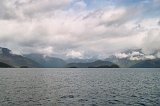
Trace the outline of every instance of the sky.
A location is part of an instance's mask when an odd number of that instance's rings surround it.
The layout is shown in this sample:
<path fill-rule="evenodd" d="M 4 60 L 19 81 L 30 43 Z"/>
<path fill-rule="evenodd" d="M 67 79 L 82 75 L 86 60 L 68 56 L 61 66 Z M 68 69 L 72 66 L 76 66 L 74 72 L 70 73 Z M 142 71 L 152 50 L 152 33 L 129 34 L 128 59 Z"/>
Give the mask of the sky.
<path fill-rule="evenodd" d="M 55 57 L 70 58 L 105 58 L 113 54 L 126 50 L 142 49 L 144 54 L 150 54 L 156 51 L 160 51 L 160 0 L 0 0 L 0 46 L 9 48 L 14 52 L 12 53 L 23 54 L 38 53 L 46 55 Z"/>

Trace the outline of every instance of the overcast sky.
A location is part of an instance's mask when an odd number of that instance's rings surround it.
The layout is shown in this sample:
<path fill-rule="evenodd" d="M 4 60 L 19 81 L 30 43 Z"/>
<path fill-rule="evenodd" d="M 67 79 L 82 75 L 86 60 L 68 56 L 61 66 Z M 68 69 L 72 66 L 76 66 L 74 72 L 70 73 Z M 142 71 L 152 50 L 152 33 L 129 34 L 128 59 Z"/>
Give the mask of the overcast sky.
<path fill-rule="evenodd" d="M 90 58 L 94 57 L 97 58 L 104 58 L 111 54 L 113 54 L 124 50 L 131 49 L 142 49 L 144 53 L 149 54 L 156 50 L 160 50 L 160 0 L 0 0 L 0 46 L 9 48 L 15 53 L 25 54 L 28 53 L 42 53 L 47 55 L 65 57 Z"/>

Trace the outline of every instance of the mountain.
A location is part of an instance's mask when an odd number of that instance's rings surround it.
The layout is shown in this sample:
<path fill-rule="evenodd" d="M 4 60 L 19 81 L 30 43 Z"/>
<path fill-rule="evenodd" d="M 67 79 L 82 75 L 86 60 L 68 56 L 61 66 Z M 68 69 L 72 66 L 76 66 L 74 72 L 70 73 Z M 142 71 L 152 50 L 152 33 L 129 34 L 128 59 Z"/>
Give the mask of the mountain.
<path fill-rule="evenodd" d="M 119 68 L 117 67 L 125 68 L 160 68 L 160 59 L 157 58 L 159 57 L 156 57 L 159 52 L 157 51 L 156 53 L 149 55 L 145 54 L 139 50 L 130 50 L 119 53 L 116 54 L 109 57 L 102 61 L 103 60 L 89 59 L 83 59 L 71 58 L 64 60 L 59 58 L 47 56 L 40 54 L 35 54 L 19 55 L 13 54 L 8 48 L 4 48 L 0 47 L 0 67 L 5 67 L 28 68 L 63 68 L 67 67 L 68 68 Z"/>
<path fill-rule="evenodd" d="M 85 59 L 73 58 L 69 58 L 65 60 L 67 61 L 65 62 L 70 63 L 88 63 L 96 61 L 97 60 L 92 58 L 90 59 Z"/>
<path fill-rule="evenodd" d="M 54 57 L 45 56 L 41 54 L 26 54 L 28 55 L 23 55 L 26 57 L 30 59 L 32 59 L 43 66 L 43 67 L 48 68 L 63 68 L 66 64 L 66 62 L 62 59 Z"/>
<path fill-rule="evenodd" d="M 11 68 L 13 67 L 5 63 L 0 62 L 0 68 Z"/>
<path fill-rule="evenodd" d="M 116 67 L 114 68 L 119 67 L 117 65 L 111 62 L 98 60 L 99 61 L 95 61 L 92 59 L 71 59 L 71 58 L 66 60 L 66 61 L 62 59 L 54 57 L 45 56 L 41 54 L 26 54 L 28 55 L 23 55 L 26 57 L 32 59 L 43 66 L 43 67 L 48 68 L 66 68 L 64 67 L 71 68 L 109 68 Z M 72 62 L 74 63 L 69 63 Z"/>
<path fill-rule="evenodd" d="M 147 54 L 143 53 L 144 52 L 140 49 L 134 49 L 132 50 L 125 50 L 123 51 L 110 56 L 110 57 L 104 60 L 109 61 L 110 61 L 118 65 L 122 68 L 129 68 L 137 64 L 146 60 L 153 60 L 160 57 L 159 56 L 158 54 L 160 53 L 159 51 L 156 51 L 151 54 Z"/>
<path fill-rule="evenodd" d="M 155 59 L 151 60 L 145 60 L 138 63 L 130 67 L 133 68 L 160 68 L 160 59 Z"/>
<path fill-rule="evenodd" d="M 118 65 L 119 67 L 124 68 L 128 68 L 132 66 L 132 65 L 136 65 L 135 64 L 140 62 L 142 60 L 132 60 L 125 58 L 121 58 L 111 57 L 104 60 L 109 61 L 110 61 Z"/>
<path fill-rule="evenodd" d="M 66 67 L 71 68 L 118 68 L 119 66 L 111 62 L 107 61 L 98 60 L 93 62 L 87 63 L 70 63 L 66 65 Z"/>
<path fill-rule="evenodd" d="M 12 51 L 7 48 L 4 48 L 0 47 L 0 62 L 8 64 L 11 66 L 18 68 L 21 67 L 31 67 L 29 68 L 41 67 L 40 64 L 39 64 L 32 60 L 27 58 L 20 55 L 13 54 L 10 52 Z"/>

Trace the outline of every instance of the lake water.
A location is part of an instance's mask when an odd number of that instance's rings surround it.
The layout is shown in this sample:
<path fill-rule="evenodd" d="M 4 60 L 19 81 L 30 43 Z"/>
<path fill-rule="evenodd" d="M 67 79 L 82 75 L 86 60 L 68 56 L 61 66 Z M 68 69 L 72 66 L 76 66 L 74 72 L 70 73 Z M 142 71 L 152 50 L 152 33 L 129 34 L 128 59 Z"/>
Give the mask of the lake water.
<path fill-rule="evenodd" d="M 0 106 L 126 106 L 130 105 L 137 106 L 160 106 L 160 69 L 0 69 Z"/>

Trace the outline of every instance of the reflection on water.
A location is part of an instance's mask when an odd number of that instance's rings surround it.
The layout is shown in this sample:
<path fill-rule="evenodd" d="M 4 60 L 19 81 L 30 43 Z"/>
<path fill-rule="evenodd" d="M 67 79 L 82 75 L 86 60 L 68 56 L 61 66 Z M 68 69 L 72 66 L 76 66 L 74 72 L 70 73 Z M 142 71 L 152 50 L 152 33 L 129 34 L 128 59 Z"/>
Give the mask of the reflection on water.
<path fill-rule="evenodd" d="M 139 106 L 160 106 L 160 69 L 0 69 L 0 106 L 126 106 L 130 105 Z"/>

